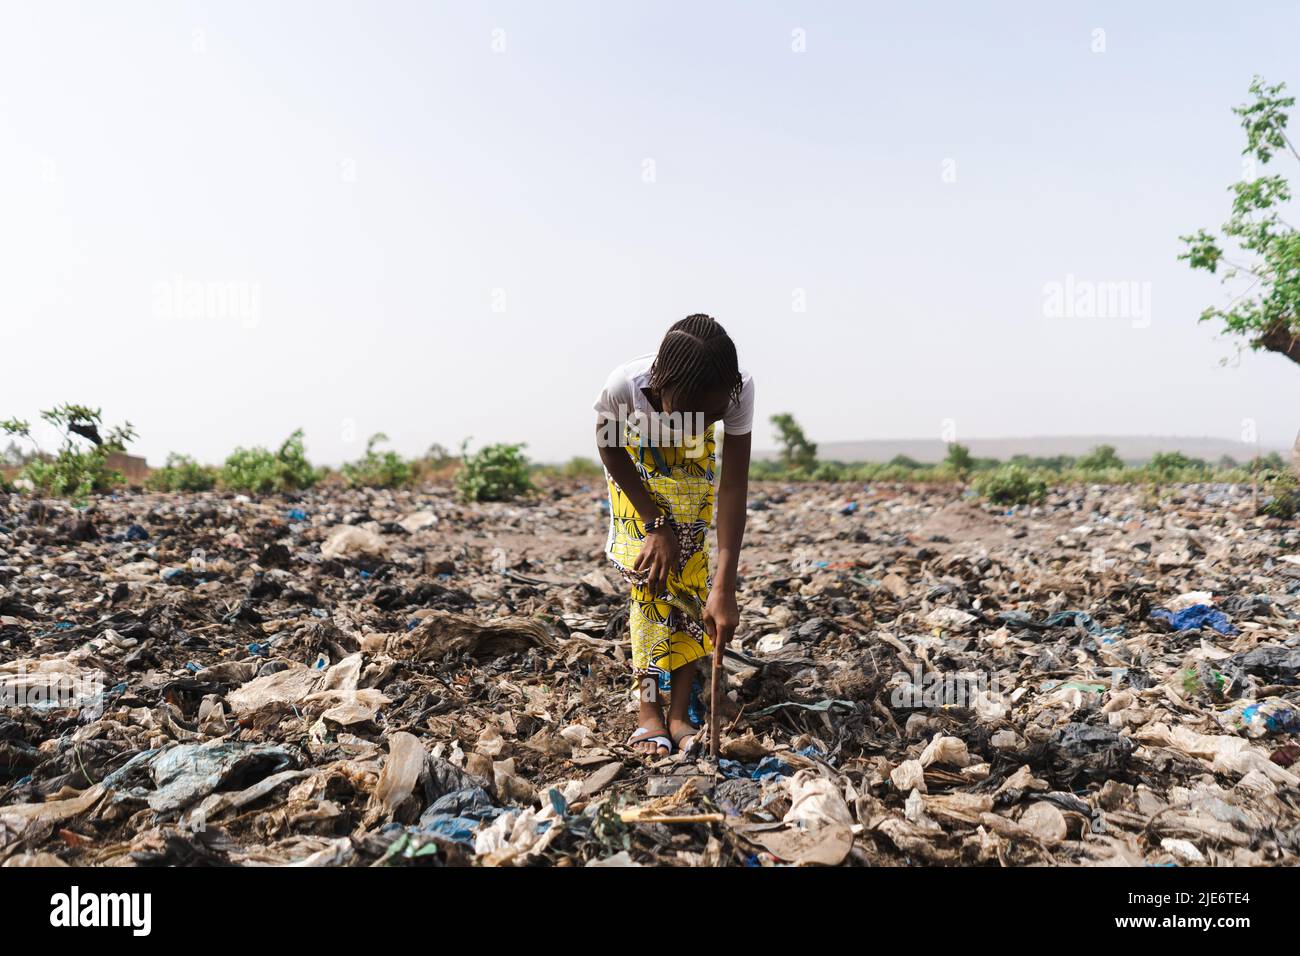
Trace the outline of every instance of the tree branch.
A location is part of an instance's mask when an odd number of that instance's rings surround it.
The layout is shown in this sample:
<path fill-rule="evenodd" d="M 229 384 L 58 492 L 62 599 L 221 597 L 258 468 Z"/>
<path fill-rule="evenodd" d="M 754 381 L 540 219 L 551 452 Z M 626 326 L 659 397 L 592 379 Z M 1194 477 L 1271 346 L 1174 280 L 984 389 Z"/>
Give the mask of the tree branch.
<path fill-rule="evenodd" d="M 1292 330 L 1289 323 L 1285 321 L 1278 321 L 1255 340 L 1256 346 L 1285 356 L 1300 365 L 1300 335 Z"/>

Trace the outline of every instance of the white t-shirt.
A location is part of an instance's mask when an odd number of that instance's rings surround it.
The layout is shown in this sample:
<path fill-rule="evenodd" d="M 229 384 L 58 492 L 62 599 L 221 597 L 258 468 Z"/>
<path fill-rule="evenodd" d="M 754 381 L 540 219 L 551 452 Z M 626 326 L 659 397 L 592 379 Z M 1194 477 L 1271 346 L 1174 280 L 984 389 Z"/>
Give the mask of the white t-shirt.
<path fill-rule="evenodd" d="M 657 414 L 643 392 L 650 382 L 650 369 L 655 358 L 655 354 L 647 354 L 636 358 L 615 368 L 610 374 L 593 407 L 600 415 L 617 417 L 621 407 L 629 414 L 639 413 L 651 418 Z M 742 385 L 738 399 L 729 402 L 723 421 L 725 435 L 748 435 L 752 430 L 754 403 L 754 384 L 751 375 L 741 368 Z"/>

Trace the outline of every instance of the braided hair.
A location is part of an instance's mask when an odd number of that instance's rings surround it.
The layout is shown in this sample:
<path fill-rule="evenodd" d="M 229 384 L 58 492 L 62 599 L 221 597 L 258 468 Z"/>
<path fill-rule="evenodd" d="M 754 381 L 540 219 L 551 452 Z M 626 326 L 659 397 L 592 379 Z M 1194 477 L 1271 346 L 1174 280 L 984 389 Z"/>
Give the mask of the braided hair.
<path fill-rule="evenodd" d="M 670 394 L 686 400 L 699 399 L 714 390 L 726 390 L 732 402 L 738 400 L 742 385 L 735 345 L 722 326 L 713 318 L 704 314 L 693 314 L 673 324 L 662 341 L 651 369 L 650 386 L 661 395 Z"/>

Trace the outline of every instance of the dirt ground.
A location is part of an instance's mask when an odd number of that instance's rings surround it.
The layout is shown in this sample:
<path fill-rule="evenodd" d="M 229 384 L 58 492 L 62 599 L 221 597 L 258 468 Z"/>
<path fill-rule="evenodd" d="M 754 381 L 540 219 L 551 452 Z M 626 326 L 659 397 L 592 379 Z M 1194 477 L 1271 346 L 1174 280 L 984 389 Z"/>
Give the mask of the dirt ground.
<path fill-rule="evenodd" d="M 1248 487 L 1062 487 L 1036 508 L 991 507 L 957 487 L 755 484 L 739 584 L 743 623 L 726 661 L 721 762 L 696 753 L 649 761 L 622 745 L 634 725 L 623 589 L 602 556 L 607 517 L 601 483 L 551 485 L 530 501 L 461 505 L 446 487 L 394 491 L 323 488 L 293 496 L 127 494 L 95 500 L 87 511 L 13 495 L 0 503 L 0 861 L 76 865 L 759 865 L 1294 864 L 1300 851 L 1300 687 L 1300 528 L 1255 514 Z"/>

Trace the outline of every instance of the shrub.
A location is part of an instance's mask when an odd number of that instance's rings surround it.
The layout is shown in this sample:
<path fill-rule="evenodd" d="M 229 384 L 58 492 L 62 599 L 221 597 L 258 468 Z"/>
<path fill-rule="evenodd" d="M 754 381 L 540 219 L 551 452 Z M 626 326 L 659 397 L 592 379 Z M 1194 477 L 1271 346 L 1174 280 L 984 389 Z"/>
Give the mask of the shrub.
<path fill-rule="evenodd" d="M 137 436 L 130 422 L 110 429 L 102 437 L 99 430 L 102 423 L 101 409 L 71 404 L 64 404 L 40 413 L 42 418 L 63 432 L 63 443 L 56 454 L 50 456 L 41 450 L 30 432 L 30 423 L 15 418 L 0 422 L 0 429 L 9 435 L 23 438 L 32 444 L 33 453 L 17 477 L 31 481 L 38 493 L 51 496 L 66 496 L 80 500 L 95 492 L 105 492 L 125 481 L 121 473 L 108 467 L 107 458 L 112 453 L 125 451 L 126 445 Z"/>
<path fill-rule="evenodd" d="M 414 474 L 412 466 L 393 451 L 375 452 L 375 445 L 389 440 L 384 433 L 376 433 L 368 439 L 364 456 L 357 461 L 343 464 L 341 472 L 349 487 L 369 487 L 390 488 L 399 487 L 410 483 Z"/>
<path fill-rule="evenodd" d="M 303 442 L 303 430 L 297 429 L 284 441 L 277 452 L 273 453 L 262 447 L 236 448 L 227 459 L 221 471 L 221 483 L 226 489 L 257 493 L 308 488 L 315 484 L 321 474 L 306 460 Z"/>
<path fill-rule="evenodd" d="M 975 462 L 968 448 L 955 442 L 948 444 L 946 457 L 943 463 L 949 471 L 963 478 L 974 468 Z"/>
<path fill-rule="evenodd" d="M 591 459 L 579 456 L 575 456 L 563 465 L 561 469 L 562 476 L 568 478 L 596 478 L 603 477 L 604 471 L 602 465 Z"/>
<path fill-rule="evenodd" d="M 1269 495 L 1259 507 L 1260 514 L 1283 519 L 1291 519 L 1300 514 L 1300 489 L 1294 476 L 1287 472 L 1277 472 L 1270 476 L 1266 486 Z"/>
<path fill-rule="evenodd" d="M 1209 476 L 1209 468 L 1203 460 L 1188 457 L 1180 452 L 1157 452 L 1143 469 L 1151 479 L 1159 482 L 1203 480 Z"/>
<path fill-rule="evenodd" d="M 831 482 L 848 480 L 849 473 L 841 463 L 828 461 L 819 463 L 812 469 L 811 476 L 812 480 Z"/>
<path fill-rule="evenodd" d="M 1093 448 L 1089 453 L 1078 460 L 1076 467 L 1082 471 L 1093 472 L 1125 468 L 1124 464 L 1113 445 L 1101 445 Z"/>
<path fill-rule="evenodd" d="M 778 463 L 771 460 L 751 458 L 749 476 L 751 480 L 775 480 L 785 477 L 785 469 Z"/>
<path fill-rule="evenodd" d="M 533 490 L 529 475 L 529 462 L 522 452 L 523 444 L 498 444 L 488 445 L 471 455 L 467 453 L 468 439 L 462 447 L 462 466 L 456 476 L 456 484 L 459 495 L 464 501 L 495 501 L 508 500 Z"/>
<path fill-rule="evenodd" d="M 214 468 L 200 464 L 190 456 L 171 452 L 167 457 L 164 466 L 151 472 L 146 481 L 146 487 L 152 490 L 169 492 L 186 491 L 210 491 L 216 484 L 217 472 Z"/>
<path fill-rule="evenodd" d="M 602 465 L 592 459 L 579 456 L 575 456 L 563 464 L 534 464 L 529 467 L 533 478 L 559 479 L 570 479 L 590 481 L 604 478 L 604 470 Z"/>
<path fill-rule="evenodd" d="M 457 462 L 457 458 L 449 453 L 445 447 L 438 443 L 433 443 L 426 452 L 423 461 L 431 469 L 441 469 Z"/>
<path fill-rule="evenodd" d="M 1042 479 L 1018 465 L 1007 465 L 997 470 L 980 474 L 975 481 L 975 491 L 993 504 L 1006 505 L 1030 504 L 1040 502 L 1046 497 L 1047 485 Z"/>

